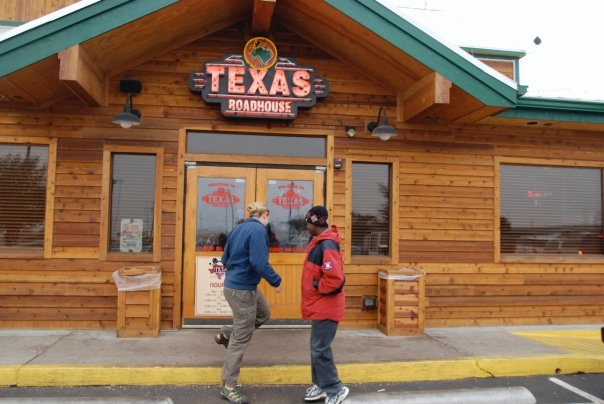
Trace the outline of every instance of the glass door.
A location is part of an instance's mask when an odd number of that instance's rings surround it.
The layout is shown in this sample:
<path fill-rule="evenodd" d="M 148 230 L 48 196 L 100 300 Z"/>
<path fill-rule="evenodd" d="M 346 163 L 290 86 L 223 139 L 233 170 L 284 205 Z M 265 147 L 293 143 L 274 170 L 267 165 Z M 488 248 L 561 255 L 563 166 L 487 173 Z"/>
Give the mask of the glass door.
<path fill-rule="evenodd" d="M 314 205 L 323 203 L 324 172 L 320 170 L 271 169 L 205 166 L 188 166 L 187 171 L 187 187 L 185 217 L 185 246 L 183 280 L 183 311 L 184 325 L 218 325 L 230 319 L 230 310 L 222 294 L 224 275 L 222 267 L 219 262 L 228 233 L 246 217 L 246 205 L 255 200 L 266 202 L 271 214 L 268 228 L 269 240 L 270 262 L 282 278 L 282 292 L 278 294 L 264 281 L 259 285 L 271 305 L 272 317 L 276 323 L 300 319 L 300 273 L 304 258 L 304 250 L 309 238 L 304 221 L 304 213 Z"/>
<path fill-rule="evenodd" d="M 273 319 L 300 319 L 300 297 L 301 289 L 300 280 L 302 267 L 305 256 L 304 251 L 309 240 L 309 236 L 304 219 L 306 213 L 312 206 L 323 203 L 323 179 L 324 175 L 322 171 L 280 169 L 257 169 L 256 195 L 259 199 L 265 201 L 271 213 L 269 223 L 271 234 L 269 233 L 270 262 L 282 278 L 282 293 L 276 293 L 273 288 L 265 282 L 261 282 L 260 287 L 270 304 Z"/>

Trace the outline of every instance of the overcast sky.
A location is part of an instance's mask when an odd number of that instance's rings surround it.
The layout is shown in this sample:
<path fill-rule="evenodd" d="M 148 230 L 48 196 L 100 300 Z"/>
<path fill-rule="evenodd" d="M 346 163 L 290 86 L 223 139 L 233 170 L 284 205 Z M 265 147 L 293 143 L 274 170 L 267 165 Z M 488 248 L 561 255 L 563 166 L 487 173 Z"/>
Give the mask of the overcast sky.
<path fill-rule="evenodd" d="M 604 0 L 508 0 L 504 1 L 478 0 L 377 0 L 395 11 L 405 15 L 444 42 L 458 46 L 524 51 L 527 55 L 520 60 L 520 84 L 529 85 L 528 96 L 593 100 L 604 100 L 604 57 L 602 53 L 602 41 L 604 37 Z M 541 40 L 541 45 L 535 45 L 533 39 L 538 36 Z"/>

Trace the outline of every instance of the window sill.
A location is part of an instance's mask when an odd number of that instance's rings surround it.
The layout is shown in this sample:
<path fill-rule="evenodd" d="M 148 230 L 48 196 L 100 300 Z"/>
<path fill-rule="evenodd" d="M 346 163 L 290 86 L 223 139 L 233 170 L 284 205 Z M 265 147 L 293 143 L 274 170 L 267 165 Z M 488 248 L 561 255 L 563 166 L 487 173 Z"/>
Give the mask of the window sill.
<path fill-rule="evenodd" d="M 584 255 L 573 254 L 563 255 L 555 255 L 515 254 L 502 254 L 500 260 L 503 263 L 597 263 L 599 264 L 604 263 L 604 255 L 598 255 L 594 254 Z"/>
<path fill-rule="evenodd" d="M 41 248 L 32 249 L 24 248 L 0 248 L 0 258 L 44 258 L 44 250 Z"/>
<path fill-rule="evenodd" d="M 388 256 L 363 256 L 353 255 L 350 260 L 351 260 L 350 264 L 370 264 L 374 265 L 393 264 L 392 257 Z"/>
<path fill-rule="evenodd" d="M 108 253 L 106 257 L 105 256 L 105 261 L 117 261 L 138 262 L 156 262 L 153 253 Z"/>

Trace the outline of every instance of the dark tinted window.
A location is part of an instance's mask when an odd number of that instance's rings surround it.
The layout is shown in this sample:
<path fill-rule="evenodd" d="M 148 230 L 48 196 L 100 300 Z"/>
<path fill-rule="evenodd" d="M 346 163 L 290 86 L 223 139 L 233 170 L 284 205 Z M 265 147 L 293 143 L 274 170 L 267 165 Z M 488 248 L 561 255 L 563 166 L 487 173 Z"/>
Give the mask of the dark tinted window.
<path fill-rule="evenodd" d="M 390 255 L 390 165 L 386 164 L 360 163 L 353 163 L 352 167 L 352 226 L 351 230 L 352 238 L 351 255 L 380 255 L 385 256 Z"/>
<path fill-rule="evenodd" d="M 187 136 L 187 153 L 194 153 L 238 154 L 247 155 L 265 155 L 276 156 L 309 157 L 321 158 L 326 156 L 326 142 L 325 138 L 316 136 L 310 137 L 253 135 L 218 133 L 189 132 Z"/>
<path fill-rule="evenodd" d="M 44 146 L 5 144 L 0 144 L 0 247 L 11 248 L 42 247 L 44 240 L 44 231 L 46 203 L 48 147 Z"/>
<path fill-rule="evenodd" d="M 500 217 L 501 233 L 501 253 L 534 254 L 602 254 L 602 169 L 537 166 L 501 165 L 501 196 Z"/>
<path fill-rule="evenodd" d="M 115 252 L 129 252 L 136 253 L 153 251 L 156 172 L 156 155 L 115 153 L 112 156 L 112 182 L 110 246 L 108 251 Z"/>

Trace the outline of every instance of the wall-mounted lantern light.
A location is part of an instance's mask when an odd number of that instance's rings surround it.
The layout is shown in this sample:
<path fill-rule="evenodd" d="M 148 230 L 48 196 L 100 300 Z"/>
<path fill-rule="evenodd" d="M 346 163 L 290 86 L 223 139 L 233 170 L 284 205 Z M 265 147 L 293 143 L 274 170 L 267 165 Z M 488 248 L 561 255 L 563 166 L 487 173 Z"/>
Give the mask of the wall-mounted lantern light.
<path fill-rule="evenodd" d="M 113 117 L 112 122 L 119 125 L 123 128 L 127 129 L 133 126 L 137 126 L 141 125 L 141 112 L 133 108 L 132 99 L 132 93 L 140 93 L 141 89 L 141 83 L 137 80 L 120 80 L 120 90 L 127 93 L 127 99 L 123 111 Z"/>
<path fill-rule="evenodd" d="M 383 141 L 386 141 L 393 137 L 397 135 L 396 129 L 388 124 L 386 112 L 386 108 L 382 106 L 379 110 L 378 115 L 376 122 L 368 122 L 367 128 L 371 133 L 371 135 L 380 139 Z M 383 110 L 383 118 L 380 124 L 380 119 L 382 115 Z"/>

